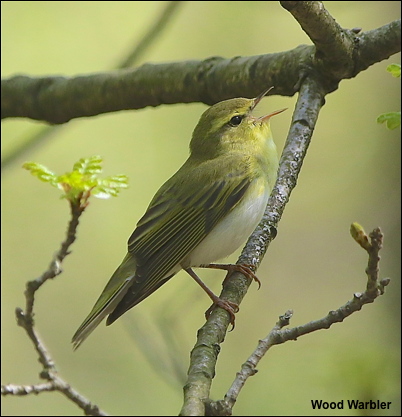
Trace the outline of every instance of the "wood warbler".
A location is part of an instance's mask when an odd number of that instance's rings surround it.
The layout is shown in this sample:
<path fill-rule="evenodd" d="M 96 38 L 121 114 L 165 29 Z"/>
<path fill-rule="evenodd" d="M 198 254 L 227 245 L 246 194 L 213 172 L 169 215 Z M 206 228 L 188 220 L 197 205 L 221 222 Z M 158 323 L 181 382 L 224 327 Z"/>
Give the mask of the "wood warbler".
<path fill-rule="evenodd" d="M 250 114 L 270 89 L 253 99 L 235 98 L 217 103 L 204 112 L 194 130 L 190 144 L 190 155 L 183 165 L 158 191 L 128 241 L 128 253 L 110 279 L 93 308 L 73 337 L 74 349 L 79 346 L 107 315 L 107 326 L 150 295 L 182 269 L 189 273 L 207 293 L 215 305 L 227 309 L 234 323 L 234 313 L 238 308 L 234 303 L 218 298 L 195 274 L 192 267 L 207 267 L 230 270 L 239 269 L 255 279 L 255 275 L 246 266 L 230 265 L 215 265 L 210 263 L 232 254 L 251 234 L 261 219 L 277 175 L 278 159 L 276 148 L 272 138 L 269 121 L 271 117 L 286 110 L 282 109 L 261 117 L 254 117 Z"/>

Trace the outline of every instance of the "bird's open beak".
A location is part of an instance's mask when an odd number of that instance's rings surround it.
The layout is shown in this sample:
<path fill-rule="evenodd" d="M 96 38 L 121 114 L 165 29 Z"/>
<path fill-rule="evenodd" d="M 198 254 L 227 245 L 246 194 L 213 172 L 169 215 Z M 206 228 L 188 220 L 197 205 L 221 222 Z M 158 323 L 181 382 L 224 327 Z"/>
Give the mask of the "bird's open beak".
<path fill-rule="evenodd" d="M 260 94 L 254 99 L 254 102 L 251 109 L 252 111 L 255 108 L 262 99 L 264 97 L 274 88 L 273 86 L 271 87 Z"/>
<path fill-rule="evenodd" d="M 268 121 L 271 117 L 281 113 L 286 110 L 288 109 L 286 108 L 284 108 L 273 112 L 269 114 L 258 118 L 258 120 L 263 121 L 263 122 Z"/>
<path fill-rule="evenodd" d="M 262 99 L 264 97 L 274 88 L 273 86 L 271 87 L 259 95 L 255 98 L 251 110 L 253 110 Z M 260 117 L 255 120 L 258 120 L 264 122 L 268 121 L 271 117 L 278 114 L 283 112 L 284 111 L 288 109 L 286 108 L 285 108 L 273 112 L 267 115 L 263 116 Z"/>

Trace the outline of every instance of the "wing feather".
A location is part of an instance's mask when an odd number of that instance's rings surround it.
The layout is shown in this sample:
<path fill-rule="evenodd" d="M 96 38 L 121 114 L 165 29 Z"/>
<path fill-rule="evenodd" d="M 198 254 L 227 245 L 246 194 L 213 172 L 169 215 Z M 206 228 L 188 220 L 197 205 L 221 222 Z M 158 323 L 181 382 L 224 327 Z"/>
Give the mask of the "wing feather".
<path fill-rule="evenodd" d="M 244 174 L 244 170 L 237 164 L 236 173 L 232 172 L 227 177 L 213 180 L 209 178 L 197 184 L 198 190 L 194 190 L 194 183 L 189 183 L 188 176 L 172 181 L 174 177 L 163 186 L 153 200 L 128 241 L 129 252 L 135 257 L 137 264 L 136 276 L 131 286 L 116 308 L 109 316 L 107 324 L 111 323 L 128 310 L 152 293 L 177 272 L 177 267 L 183 259 L 191 253 L 215 226 L 221 220 L 238 204 L 246 192 L 252 180 Z M 192 179 L 197 176 L 193 171 Z M 170 184 L 177 184 L 173 188 Z"/>

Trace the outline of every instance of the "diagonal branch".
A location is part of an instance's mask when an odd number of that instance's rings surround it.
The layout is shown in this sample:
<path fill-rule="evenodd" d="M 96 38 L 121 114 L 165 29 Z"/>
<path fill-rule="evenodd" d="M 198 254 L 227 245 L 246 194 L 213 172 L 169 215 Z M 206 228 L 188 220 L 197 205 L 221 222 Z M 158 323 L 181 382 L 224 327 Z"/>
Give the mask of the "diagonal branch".
<path fill-rule="evenodd" d="M 51 126 L 47 125 L 42 127 L 39 131 L 34 134 L 30 134 L 28 138 L 22 143 L 18 145 L 9 153 L 1 159 L 1 171 L 12 166 L 16 163 L 18 159 L 32 151 L 39 148 L 42 145 L 48 140 L 52 139 L 55 135 L 57 135 L 63 127 L 63 125 Z"/>
<path fill-rule="evenodd" d="M 317 67 L 321 67 L 326 76 L 337 80 L 353 77 L 378 61 L 376 56 L 380 50 L 387 58 L 400 49 L 401 39 L 401 21 L 397 20 L 381 27 L 370 31 L 361 33 L 361 28 L 345 29 L 340 26 L 325 8 L 322 2 L 316 1 L 280 1 L 281 5 L 292 14 L 317 48 L 314 55 L 314 62 Z"/>
<path fill-rule="evenodd" d="M 353 57 L 355 46 L 355 32 L 343 29 L 328 12 L 321 1 L 280 1 L 281 5 L 291 13 L 312 41 L 316 47 L 315 56 L 315 60 L 320 65 L 320 61 L 324 61 L 334 78 L 344 78 L 347 70 L 350 74 L 354 67 Z"/>
<path fill-rule="evenodd" d="M 300 47 L 299 54 L 309 54 L 309 58 L 305 57 L 299 61 L 297 78 L 292 79 L 292 86 L 300 91 L 290 130 L 280 163 L 277 182 L 268 202 L 267 209 L 261 222 L 246 244 L 238 261 L 241 264 L 253 265 L 254 272 L 261 262 L 270 242 L 275 238 L 276 229 L 296 182 L 311 139 L 319 111 L 323 105 L 326 94 L 337 88 L 337 83 L 344 78 L 350 78 L 376 61 L 373 55 L 364 62 L 358 61 L 364 54 L 360 49 L 365 47 L 365 43 L 359 44 L 358 30 L 345 32 L 327 13 L 320 2 L 281 2 L 292 9 L 303 28 L 313 39 L 316 47 Z M 180 415 L 205 415 L 211 386 L 220 347 L 228 327 L 230 319 L 227 313 L 221 309 L 215 309 L 204 326 L 199 330 L 196 343 L 192 351 L 187 383 L 184 387 L 184 403 Z M 225 279 L 223 289 L 220 298 L 233 302 L 239 305 L 246 293 L 251 281 L 239 273 L 234 273 Z M 400 37 L 400 20 L 378 29 L 377 33 L 388 33 L 389 45 L 384 54 L 389 54 L 393 50 L 399 50 L 401 46 L 393 41 Z M 341 321 L 348 313 L 348 309 L 355 307 L 359 309 L 361 295 L 356 294 L 355 299 L 337 314 L 331 316 L 332 322 Z M 329 45 L 329 51 L 338 55 L 337 60 L 347 60 L 347 65 L 334 63 L 331 57 L 320 54 L 320 50 L 333 36 L 339 42 Z M 301 333 L 309 330 L 298 327 L 293 335 L 297 337 Z M 321 326 L 324 322 L 316 321 L 311 326 L 312 330 L 316 326 Z M 373 294 L 378 292 L 378 285 L 373 285 Z M 274 66 L 271 61 L 267 71 L 271 71 Z M 282 66 L 278 65 L 284 75 L 288 75 Z M 388 285 L 384 280 L 381 285 Z M 279 93 L 283 95 L 283 87 Z M 330 322 L 326 319 L 325 326 Z"/>
<path fill-rule="evenodd" d="M 317 120 L 319 111 L 323 104 L 324 92 L 319 84 L 312 80 L 306 79 L 301 87 L 286 144 L 281 159 L 277 182 L 271 195 L 263 219 L 248 241 L 237 263 L 254 265 L 254 271 L 259 266 L 269 245 L 276 233 L 276 228 L 295 185 Z M 184 404 L 180 415 L 205 415 L 205 399 L 209 398 L 209 393 L 219 352 L 219 345 L 223 342 L 230 320 L 229 315 L 223 309 L 214 309 L 207 322 L 198 332 L 197 341 L 191 353 L 187 382 L 184 388 Z M 224 281 L 224 288 L 219 297 L 235 303 L 239 305 L 247 291 L 251 281 L 239 273 L 234 273 Z"/>
<path fill-rule="evenodd" d="M 149 48 L 155 41 L 157 37 L 161 34 L 167 25 L 172 19 L 174 15 L 178 10 L 180 6 L 185 2 L 182 1 L 169 1 L 162 11 L 158 19 L 154 21 L 141 40 L 138 43 L 137 41 L 135 46 L 128 56 L 124 58 L 117 68 L 127 68 L 135 64 L 139 59 Z"/>

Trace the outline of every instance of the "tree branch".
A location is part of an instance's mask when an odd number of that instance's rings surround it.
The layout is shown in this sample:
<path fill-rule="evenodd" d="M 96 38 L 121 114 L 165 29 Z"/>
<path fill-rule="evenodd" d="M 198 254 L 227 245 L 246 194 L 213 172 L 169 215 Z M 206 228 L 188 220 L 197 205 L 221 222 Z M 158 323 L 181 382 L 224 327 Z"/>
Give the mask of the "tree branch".
<path fill-rule="evenodd" d="M 16 385 L 14 384 L 2 385 L 1 390 L 1 395 L 16 395 L 21 396 L 49 391 L 58 391 L 62 393 L 85 411 L 86 415 L 90 415 L 103 416 L 107 414 L 77 392 L 65 381 L 58 374 L 53 359 L 38 334 L 34 326 L 34 315 L 33 311 L 36 291 L 49 279 L 54 278 L 62 272 L 61 265 L 65 257 L 70 253 L 69 249 L 76 238 L 76 232 L 79 222 L 79 218 L 84 211 L 87 203 L 83 203 L 85 199 L 76 203 L 70 202 L 71 216 L 65 239 L 62 243 L 60 248 L 55 255 L 47 270 L 38 278 L 27 283 L 25 292 L 26 302 L 26 306 L 25 311 L 17 306 L 16 311 L 17 322 L 26 332 L 32 342 L 39 357 L 39 362 L 42 364 L 43 368 L 40 374 L 41 378 L 47 380 L 46 383 L 31 385 Z"/>
<path fill-rule="evenodd" d="M 174 15 L 178 10 L 180 6 L 185 2 L 182 1 L 169 1 L 160 14 L 159 18 L 154 21 L 150 28 L 148 28 L 145 34 L 142 39 L 138 43 L 137 40 L 135 46 L 127 57 L 123 59 L 121 63 L 116 67 L 121 69 L 123 68 L 127 68 L 131 66 L 138 61 L 140 57 L 144 54 L 155 41 L 157 37 L 161 34 L 167 25 L 172 19 Z"/>
<path fill-rule="evenodd" d="M 355 37 L 353 44 L 347 52 L 345 44 L 338 48 L 349 61 L 347 65 L 334 69 L 333 59 L 317 58 L 315 47 L 303 45 L 285 52 L 248 57 L 237 57 L 230 59 L 214 57 L 201 61 L 188 61 L 165 64 L 145 64 L 137 68 L 72 77 L 48 77 L 36 78 L 21 75 L 2 80 L 2 118 L 15 117 L 26 117 L 55 124 L 65 123 L 74 118 L 93 116 L 99 114 L 123 110 L 136 109 L 164 104 L 199 102 L 210 104 L 232 97 L 247 96 L 256 96 L 260 91 L 262 86 L 275 86 L 275 94 L 291 96 L 297 92 L 301 83 L 306 76 L 320 77 L 327 93 L 335 90 L 340 79 L 353 77 L 374 63 L 387 58 L 392 54 L 400 51 L 400 21 L 396 21 L 382 27 Z M 373 48 L 379 45 L 388 45 L 384 48 Z"/>
<path fill-rule="evenodd" d="M 401 20 L 396 20 L 376 29 L 362 33 L 357 39 L 359 46 L 356 52 L 356 64 L 353 76 L 366 69 L 377 62 L 376 57 L 378 55 L 378 51 L 381 51 L 381 55 L 386 59 L 397 52 L 400 52 L 401 48 Z"/>
<path fill-rule="evenodd" d="M 330 311 L 327 316 L 300 326 L 289 329 L 281 330 L 288 325 L 293 313 L 290 309 L 284 315 L 279 317 L 279 320 L 264 340 L 260 340 L 257 347 L 252 354 L 242 366 L 241 370 L 237 373 L 235 379 L 223 400 L 207 402 L 207 411 L 206 415 L 221 416 L 225 416 L 232 415 L 232 409 L 238 397 L 248 378 L 256 374 L 257 372 L 256 368 L 259 362 L 272 346 L 284 343 L 291 340 L 295 340 L 299 337 L 318 330 L 329 329 L 333 324 L 341 322 L 355 312 L 360 310 L 366 304 L 374 302 L 376 298 L 384 293 L 384 289 L 391 281 L 387 278 L 379 280 L 379 259 L 378 252 L 382 248 L 383 236 L 382 231 L 378 228 L 369 233 L 371 242 L 366 249 L 369 256 L 368 265 L 366 270 L 367 278 L 367 283 L 366 290 L 362 293 L 355 293 L 353 299 L 348 302 L 334 311 Z"/>
<path fill-rule="evenodd" d="M 120 64 L 115 67 L 117 68 L 123 68 L 134 65 L 146 51 L 155 42 L 157 38 L 163 31 L 179 8 L 184 2 L 182 1 L 170 1 L 164 8 L 161 13 L 159 18 L 154 22 L 144 35 L 142 39 L 138 42 L 126 58 L 124 58 Z M 60 126 L 45 126 L 37 133 L 31 136 L 29 140 L 20 145 L 13 151 L 2 159 L 1 164 L 1 170 L 2 170 L 10 166 L 19 158 L 23 155 L 39 145 L 43 145 L 44 141 L 50 139 L 55 133 L 59 133 Z"/>
<path fill-rule="evenodd" d="M 275 94 L 290 95 L 300 91 L 286 144 L 281 159 L 278 178 L 262 221 L 245 246 L 237 263 L 253 265 L 254 272 L 260 264 L 270 243 L 275 237 L 278 224 L 298 178 L 325 95 L 336 89 L 340 79 L 353 77 L 373 64 L 387 58 L 400 50 L 400 21 L 396 21 L 375 30 L 357 35 L 358 31 L 343 30 L 323 8 L 320 2 L 289 2 L 280 2 L 289 9 L 314 42 L 314 46 L 302 46 L 283 53 L 228 59 L 215 57 L 204 60 L 153 65 L 147 64 L 135 69 L 72 77 L 51 77 L 33 78 L 25 76 L 16 76 L 2 81 L 2 117 L 27 117 L 59 125 L 77 117 L 86 117 L 109 112 L 168 104 L 199 101 L 209 104 L 231 97 L 256 95 L 262 86 L 275 85 Z M 229 324 L 228 314 L 224 310 L 215 309 L 207 322 L 199 331 L 197 341 L 192 351 L 188 379 L 184 388 L 185 400 L 180 415 L 204 415 L 219 351 Z M 58 389 L 78 404 L 82 398 L 57 376 L 52 360 L 33 328 L 33 293 L 48 279 L 61 273 L 59 257 L 57 255 L 48 270 L 26 290 L 27 304 L 26 311 L 17 308 L 18 323 L 25 328 L 34 344 L 44 368 L 41 376 L 50 382 L 31 386 L 6 385 L 2 389 L 3 395 L 11 394 L 22 395 Z M 389 281 L 383 280 L 378 284 L 378 253 L 382 240 L 379 230 L 376 239 L 381 243 L 372 252 L 367 270 L 369 278 L 366 292 L 355 295 L 354 299 L 323 319 L 293 329 L 281 330 L 288 322 L 292 313 L 287 312 L 267 337 L 266 350 L 273 344 L 272 338 L 280 336 L 277 344 L 340 321 L 349 315 L 351 310 L 372 301 L 382 292 Z M 235 273 L 225 280 L 221 297 L 240 304 L 251 282 L 241 274 Z M 223 409 L 232 408 L 239 391 L 229 391 Z M 91 413 L 103 413 L 83 398 L 83 408 L 88 407 Z M 60 253 L 67 255 L 71 243 L 62 246 Z M 207 403 L 210 411 L 213 403 Z"/>
<path fill-rule="evenodd" d="M 334 79 L 340 79 L 345 78 L 346 73 L 352 74 L 354 63 L 353 57 L 355 46 L 355 33 L 351 31 L 343 29 L 328 12 L 324 7 L 322 2 L 316 1 L 280 1 L 281 5 L 292 14 L 312 41 L 316 47 L 315 60 L 318 65 L 324 64 L 330 71 Z"/>
<path fill-rule="evenodd" d="M 209 104 L 234 96 L 257 95 L 263 85 L 276 85 L 276 94 L 293 95 L 295 91 L 294 85 L 297 81 L 299 69 L 290 63 L 299 60 L 308 60 L 310 47 L 303 46 L 289 52 L 249 57 L 238 57 L 231 59 L 215 57 L 200 61 L 187 61 L 164 64 L 145 64 L 136 68 L 72 77 L 30 77 L 21 75 L 2 80 L 2 118 L 15 117 L 27 117 L 56 124 L 65 123 L 73 118 L 84 117 L 121 110 L 136 109 L 164 104 L 185 103 L 200 101 Z M 280 68 L 288 65 L 288 78 L 280 74 Z"/>
<path fill-rule="evenodd" d="M 361 28 L 345 29 L 340 26 L 324 7 L 323 2 L 313 1 L 280 1 L 281 5 L 292 14 L 315 45 L 316 49 L 314 60 L 316 67 L 324 66 L 320 72 L 325 72 L 327 77 L 333 78 L 334 81 L 353 77 L 378 61 L 378 51 L 382 52 L 383 60 L 400 50 L 401 40 L 401 21 L 397 20 L 372 31 L 364 32 L 359 35 Z"/>
<path fill-rule="evenodd" d="M 47 270 L 39 277 L 37 279 L 27 282 L 27 287 L 25 292 L 26 300 L 26 309 L 24 314 L 20 308 L 21 313 L 26 321 L 32 325 L 33 323 L 33 309 L 35 293 L 48 279 L 52 279 L 62 273 L 61 264 L 66 256 L 70 253 L 68 248 L 72 245 L 76 238 L 76 232 L 79 222 L 79 218 L 85 209 L 85 206 L 81 206 L 77 204 L 70 203 L 71 217 L 67 231 L 66 239 L 62 243 L 61 247 L 55 255 Z"/>
<path fill-rule="evenodd" d="M 263 218 L 256 230 L 251 236 L 236 263 L 253 265 L 254 272 L 261 262 L 270 243 L 276 235 L 276 228 L 295 185 L 317 120 L 319 111 L 323 103 L 324 91 L 314 80 L 306 79 L 301 87 L 288 137 L 281 158 L 277 182 L 272 192 Z M 220 348 L 230 322 L 230 318 L 227 312 L 221 309 L 214 309 L 203 327 L 199 330 L 196 343 L 191 353 L 187 382 L 184 388 L 184 404 L 180 415 L 205 415 L 205 405 L 204 400 L 208 398 L 211 384 L 215 373 L 215 367 Z M 240 305 L 252 281 L 240 273 L 232 273 L 224 282 L 224 287 L 219 297 Z"/>
<path fill-rule="evenodd" d="M 308 61 L 307 57 L 299 67 L 299 77 L 296 87 L 300 89 L 299 95 L 293 117 L 291 126 L 279 166 L 278 179 L 269 199 L 267 209 L 260 224 L 250 238 L 236 263 L 252 265 L 254 272 L 261 262 L 270 242 L 276 237 L 276 229 L 296 182 L 314 130 L 319 111 L 324 103 L 325 95 L 333 89 L 333 75 L 339 72 L 339 68 L 334 72 L 330 71 L 329 80 L 321 70 L 326 66 L 333 65 L 330 58 L 327 62 L 324 57 L 316 57 Z M 184 387 L 184 403 L 180 415 L 205 415 L 205 404 L 208 399 L 219 351 L 219 345 L 223 342 L 230 320 L 228 313 L 221 309 L 215 309 L 204 326 L 199 330 L 196 343 L 191 353 L 190 364 L 187 383 Z M 251 281 L 239 273 L 234 273 L 224 280 L 224 287 L 219 297 L 239 305 L 246 293 Z M 324 34 L 318 42 L 323 42 L 331 33 L 330 26 L 334 30 L 341 30 L 328 14 L 324 14 L 323 20 L 320 24 L 324 29 Z M 302 21 L 309 33 L 314 33 L 317 20 L 310 27 L 304 13 Z M 352 45 L 348 43 L 334 48 L 337 53 L 343 53 Z M 348 64 L 343 75 L 346 79 L 355 75 Z M 352 60 L 359 56 L 354 52 L 345 54 L 355 67 L 356 63 Z M 309 10 L 309 14 L 317 12 L 317 4 Z M 296 2 L 300 3 L 316 3 L 318 2 Z M 315 49 L 309 48 L 310 54 Z M 319 66 L 315 63 L 320 60 Z M 378 33 L 385 29 L 381 28 Z"/>

